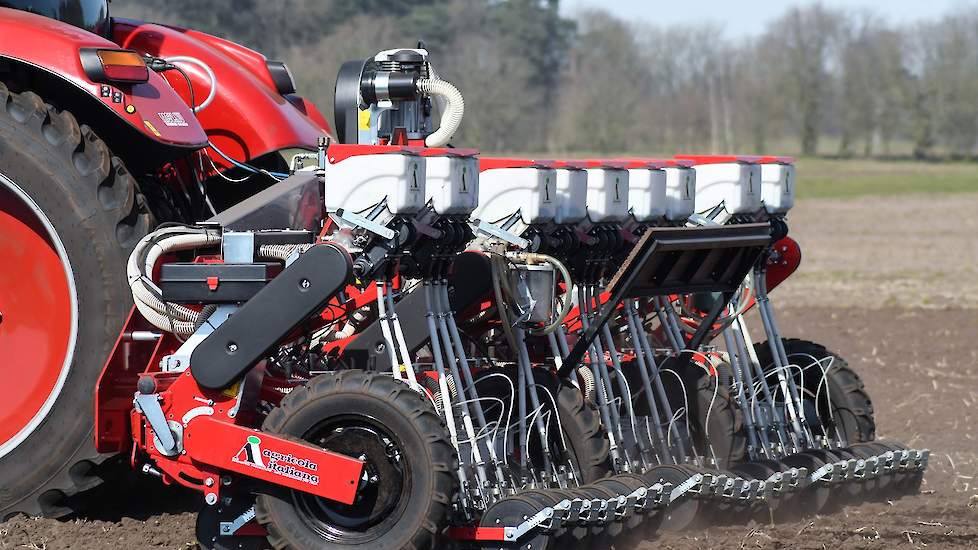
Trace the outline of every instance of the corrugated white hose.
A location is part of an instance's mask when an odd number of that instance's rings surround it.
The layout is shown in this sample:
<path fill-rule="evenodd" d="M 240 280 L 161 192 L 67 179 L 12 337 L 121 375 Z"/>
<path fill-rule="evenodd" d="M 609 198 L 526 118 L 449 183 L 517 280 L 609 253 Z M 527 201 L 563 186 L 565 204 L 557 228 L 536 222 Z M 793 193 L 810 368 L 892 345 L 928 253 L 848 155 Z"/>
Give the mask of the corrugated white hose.
<path fill-rule="evenodd" d="M 425 145 L 429 147 L 439 147 L 447 145 L 461 124 L 464 114 L 464 99 L 461 93 L 452 83 L 436 78 L 431 79 L 419 79 L 416 85 L 418 91 L 424 94 L 445 99 L 446 105 L 441 117 L 438 129 L 425 138 Z"/>
<path fill-rule="evenodd" d="M 157 242 L 153 242 L 160 237 L 160 232 L 153 233 L 145 237 L 138 243 L 130 257 L 127 266 L 127 275 L 136 307 L 149 322 L 161 330 L 170 331 L 180 334 L 189 334 L 195 331 L 203 313 L 180 305 L 163 302 L 148 286 L 149 278 L 148 273 L 152 273 L 158 258 L 166 253 L 220 244 L 221 238 L 218 233 L 203 231 L 184 232 L 187 230 L 163 230 L 164 234 L 172 232 L 172 236 L 166 236 Z M 147 247 L 151 247 L 147 253 L 145 262 L 141 266 L 139 259 Z"/>

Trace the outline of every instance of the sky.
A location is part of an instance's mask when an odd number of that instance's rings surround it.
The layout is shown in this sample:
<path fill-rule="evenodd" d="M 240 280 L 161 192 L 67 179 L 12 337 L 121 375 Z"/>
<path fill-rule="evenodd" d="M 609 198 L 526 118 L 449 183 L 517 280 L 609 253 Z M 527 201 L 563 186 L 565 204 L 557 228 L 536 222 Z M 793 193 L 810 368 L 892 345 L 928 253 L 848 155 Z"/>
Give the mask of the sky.
<path fill-rule="evenodd" d="M 622 18 L 637 21 L 641 20 L 665 24 L 682 24 L 708 21 L 724 25 L 726 38 L 748 37 L 760 30 L 765 22 L 782 14 L 788 6 L 809 4 L 813 2 L 793 0 L 624 0 L 611 1 L 590 0 L 561 0 L 561 12 L 571 16 L 582 9 L 603 8 Z M 822 5 L 858 10 L 868 8 L 886 17 L 889 22 L 897 24 L 936 18 L 955 7 L 978 4 L 977 0 L 821 0 Z"/>

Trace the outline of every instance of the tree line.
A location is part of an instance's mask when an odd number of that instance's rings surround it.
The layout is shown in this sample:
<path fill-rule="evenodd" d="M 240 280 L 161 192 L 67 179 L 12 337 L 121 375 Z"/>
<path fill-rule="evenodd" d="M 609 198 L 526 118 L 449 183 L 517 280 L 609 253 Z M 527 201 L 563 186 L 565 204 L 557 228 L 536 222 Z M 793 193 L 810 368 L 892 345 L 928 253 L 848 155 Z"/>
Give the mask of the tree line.
<path fill-rule="evenodd" d="M 331 114 L 334 76 L 344 60 L 368 58 L 379 50 L 425 42 L 441 75 L 456 84 L 466 97 L 466 117 L 458 143 L 488 151 L 628 153 L 668 153 L 677 151 L 734 152 L 853 156 L 975 157 L 978 152 L 978 7 L 962 7 L 932 20 L 894 26 L 879 11 L 839 9 L 818 4 L 790 7 L 747 39 L 730 39 L 717 24 L 666 25 L 622 20 L 603 10 L 585 11 L 570 19 L 561 15 L 558 0 L 224 0 L 133 0 L 113 3 L 114 13 L 196 28 L 243 43 L 289 64 L 300 83 L 300 92 Z"/>

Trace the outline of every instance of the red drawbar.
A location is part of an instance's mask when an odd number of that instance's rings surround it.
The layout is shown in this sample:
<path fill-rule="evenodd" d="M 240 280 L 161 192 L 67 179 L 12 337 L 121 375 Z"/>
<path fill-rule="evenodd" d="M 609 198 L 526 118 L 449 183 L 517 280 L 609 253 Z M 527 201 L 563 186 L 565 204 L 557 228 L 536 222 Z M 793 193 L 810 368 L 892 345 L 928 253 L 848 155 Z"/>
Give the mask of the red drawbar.
<path fill-rule="evenodd" d="M 448 530 L 448 537 L 453 540 L 472 541 L 505 541 L 505 527 L 487 527 L 473 526 L 471 527 L 453 527 Z"/>
<path fill-rule="evenodd" d="M 346 504 L 353 504 L 363 467 L 362 461 L 305 444 L 285 439 L 272 434 L 221 421 L 208 416 L 201 416 L 190 421 L 184 432 L 184 446 L 189 457 L 193 460 L 224 470 L 230 471 Z"/>

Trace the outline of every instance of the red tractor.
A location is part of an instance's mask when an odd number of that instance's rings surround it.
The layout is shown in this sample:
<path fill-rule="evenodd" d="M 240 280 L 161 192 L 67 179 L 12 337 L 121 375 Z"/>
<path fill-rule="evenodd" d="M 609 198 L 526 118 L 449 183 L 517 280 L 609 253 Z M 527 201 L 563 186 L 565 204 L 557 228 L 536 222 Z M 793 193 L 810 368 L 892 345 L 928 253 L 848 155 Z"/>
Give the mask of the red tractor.
<path fill-rule="evenodd" d="M 229 41 L 192 30 L 109 17 L 107 0 L 0 0 L 0 189 L 0 345 L 4 382 L 0 388 L 0 519 L 18 512 L 57 516 L 71 512 L 64 498 L 99 483 L 92 470 L 106 459 L 93 446 L 92 389 L 132 303 L 123 268 L 133 246 L 159 223 L 203 220 L 271 185 L 287 171 L 293 154 L 315 149 L 319 139 L 331 132 L 327 122 L 314 105 L 295 95 L 295 84 L 286 65 Z"/>

